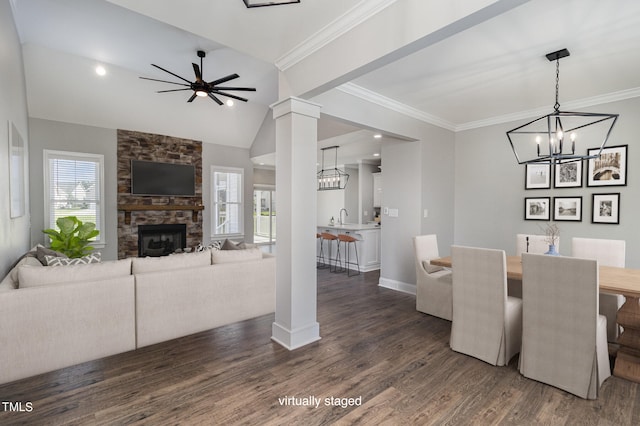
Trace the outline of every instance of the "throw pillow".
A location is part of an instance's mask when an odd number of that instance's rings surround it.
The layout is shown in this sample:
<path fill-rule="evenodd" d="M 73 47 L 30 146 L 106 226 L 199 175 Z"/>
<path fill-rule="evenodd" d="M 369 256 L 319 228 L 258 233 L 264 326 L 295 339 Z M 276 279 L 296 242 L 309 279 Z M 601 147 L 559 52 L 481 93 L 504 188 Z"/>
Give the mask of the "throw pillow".
<path fill-rule="evenodd" d="M 49 256 L 63 258 L 69 258 L 64 254 L 56 251 L 49 248 L 39 245 L 36 248 L 36 255 L 37 259 L 41 262 L 43 266 L 48 266 L 46 256 Z"/>
<path fill-rule="evenodd" d="M 431 265 L 429 260 L 422 260 L 422 265 L 426 272 L 430 274 L 433 273 L 440 271 L 444 269 L 442 266 Z"/>
<path fill-rule="evenodd" d="M 240 250 L 244 248 L 245 247 L 240 247 L 240 244 L 244 244 L 242 243 L 237 244 L 232 241 L 228 239 L 226 239 L 222 245 L 220 249 L 223 250 Z"/>
<path fill-rule="evenodd" d="M 80 258 L 70 258 L 53 256 L 49 255 L 45 255 L 46 265 L 49 266 L 82 265 L 82 264 L 101 263 L 101 252 L 96 252 Z"/>

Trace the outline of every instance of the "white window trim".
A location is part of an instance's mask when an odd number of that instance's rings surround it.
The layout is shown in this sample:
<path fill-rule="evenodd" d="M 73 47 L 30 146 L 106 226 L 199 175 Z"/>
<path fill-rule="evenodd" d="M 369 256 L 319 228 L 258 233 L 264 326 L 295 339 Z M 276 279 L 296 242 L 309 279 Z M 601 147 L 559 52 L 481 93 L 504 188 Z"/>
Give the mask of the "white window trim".
<path fill-rule="evenodd" d="M 228 238 L 240 239 L 244 239 L 244 220 L 245 210 L 244 192 L 245 182 L 244 169 L 242 168 L 219 166 L 214 166 L 211 166 L 210 184 L 211 188 L 210 192 L 211 198 L 211 240 L 216 240 Z M 215 174 L 217 172 L 236 173 L 241 175 L 241 181 L 240 200 L 238 204 L 240 205 L 239 226 L 240 232 L 236 233 L 220 234 L 215 233 L 216 222 L 215 217 L 216 213 Z"/>
<path fill-rule="evenodd" d="M 99 207 L 101 222 L 97 228 L 100 232 L 97 240 L 91 243 L 91 246 L 98 248 L 104 248 L 106 245 L 106 228 L 105 205 L 104 178 L 104 155 L 100 154 L 86 153 L 43 149 L 44 195 L 44 230 L 50 227 L 49 221 L 51 196 L 50 191 L 50 179 L 49 160 L 52 158 L 59 159 L 61 158 L 76 161 L 88 160 L 97 162 L 99 166 L 100 192 L 100 198 Z"/>

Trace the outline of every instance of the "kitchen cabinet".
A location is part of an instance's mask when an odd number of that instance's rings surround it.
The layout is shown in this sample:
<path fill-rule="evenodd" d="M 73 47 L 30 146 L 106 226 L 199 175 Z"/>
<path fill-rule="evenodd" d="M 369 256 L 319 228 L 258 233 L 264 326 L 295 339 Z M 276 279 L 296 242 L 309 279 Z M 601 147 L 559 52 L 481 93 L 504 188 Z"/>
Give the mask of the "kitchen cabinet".
<path fill-rule="evenodd" d="M 358 264 L 361 272 L 366 272 L 380 269 L 380 226 L 376 225 L 344 224 L 346 225 L 320 226 L 316 229 L 318 233 L 326 232 L 334 235 L 345 234 L 352 236 L 358 240 L 356 243 L 358 258 Z M 333 244 L 331 250 L 331 256 L 335 258 L 337 250 L 337 242 L 331 242 L 327 240 L 323 242 L 324 246 L 323 251 L 325 258 L 328 264 L 329 251 L 328 246 L 329 243 Z M 353 244 L 349 244 L 349 255 L 350 261 L 356 262 L 356 256 Z M 341 249 L 341 258 L 344 264 L 344 244 Z M 317 249 L 318 256 L 320 252 L 320 239 L 318 239 Z M 356 270 L 355 265 L 348 265 L 349 269 Z"/>
<path fill-rule="evenodd" d="M 382 201 L 382 177 L 381 173 L 372 173 L 373 179 L 373 207 L 381 207 Z"/>

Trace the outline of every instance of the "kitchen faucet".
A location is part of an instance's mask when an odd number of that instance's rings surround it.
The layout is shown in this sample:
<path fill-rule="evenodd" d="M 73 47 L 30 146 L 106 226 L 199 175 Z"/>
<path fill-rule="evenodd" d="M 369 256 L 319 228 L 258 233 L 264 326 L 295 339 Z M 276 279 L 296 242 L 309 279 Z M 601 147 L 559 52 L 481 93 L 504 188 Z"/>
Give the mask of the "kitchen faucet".
<path fill-rule="evenodd" d="M 348 213 L 346 209 L 345 208 L 341 208 L 339 214 L 339 225 L 343 225 L 344 223 L 342 219 L 342 213 L 344 210 L 345 216 L 345 217 L 348 216 Z"/>

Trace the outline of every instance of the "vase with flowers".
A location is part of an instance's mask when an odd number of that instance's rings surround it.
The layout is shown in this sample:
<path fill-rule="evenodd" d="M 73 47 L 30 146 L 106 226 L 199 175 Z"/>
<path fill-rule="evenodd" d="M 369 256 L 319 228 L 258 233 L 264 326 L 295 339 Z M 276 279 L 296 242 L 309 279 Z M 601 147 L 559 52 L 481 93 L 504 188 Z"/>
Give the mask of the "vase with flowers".
<path fill-rule="evenodd" d="M 550 223 L 544 228 L 545 236 L 546 236 L 545 241 L 549 246 L 549 250 L 543 254 L 549 255 L 553 255 L 557 256 L 561 254 L 557 250 L 557 245 L 559 238 L 560 232 L 560 228 L 554 223 Z"/>

